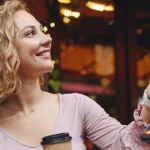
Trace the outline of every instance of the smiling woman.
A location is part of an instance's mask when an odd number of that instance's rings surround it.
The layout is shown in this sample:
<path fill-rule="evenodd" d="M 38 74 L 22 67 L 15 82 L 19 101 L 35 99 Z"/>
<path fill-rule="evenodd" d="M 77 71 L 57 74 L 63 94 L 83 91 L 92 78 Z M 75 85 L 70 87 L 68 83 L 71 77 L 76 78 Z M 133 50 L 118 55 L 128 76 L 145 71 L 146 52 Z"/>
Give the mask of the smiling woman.
<path fill-rule="evenodd" d="M 0 32 L 0 65 L 0 97 L 3 101 L 0 105 L 0 149 L 7 150 L 5 149 L 18 150 L 44 150 L 41 144 L 42 138 L 51 134 L 55 134 L 67 132 L 72 138 L 72 150 L 86 150 L 84 143 L 84 138 L 87 137 L 100 148 L 106 150 L 128 150 L 126 149 L 135 150 L 146 150 L 150 148 L 150 144 L 145 144 L 140 141 L 139 135 L 150 122 L 150 118 L 149 115 L 150 111 L 145 104 L 135 111 L 134 115 L 135 119 L 130 125 L 126 126 L 122 125 L 116 120 L 112 118 L 95 102 L 91 99 L 81 94 L 76 93 L 68 94 L 59 94 L 61 93 L 53 94 L 42 91 L 39 80 L 39 76 L 42 74 L 53 70 L 54 65 L 51 59 L 51 50 L 52 38 L 43 33 L 41 24 L 35 19 L 35 17 L 28 12 L 24 3 L 20 0 L 7 0 L 0 7 Z M 150 95 L 150 88 L 147 88 L 147 94 Z"/>

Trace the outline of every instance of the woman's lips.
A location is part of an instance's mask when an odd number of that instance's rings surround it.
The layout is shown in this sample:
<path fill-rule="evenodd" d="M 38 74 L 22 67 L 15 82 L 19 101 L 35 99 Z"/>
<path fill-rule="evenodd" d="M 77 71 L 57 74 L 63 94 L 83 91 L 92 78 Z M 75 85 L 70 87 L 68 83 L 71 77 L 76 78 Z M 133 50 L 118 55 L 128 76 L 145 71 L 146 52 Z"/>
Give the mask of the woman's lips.
<path fill-rule="evenodd" d="M 43 51 L 42 51 L 36 54 L 36 56 L 44 58 L 50 58 L 51 57 L 50 54 L 50 50 L 45 50 Z"/>

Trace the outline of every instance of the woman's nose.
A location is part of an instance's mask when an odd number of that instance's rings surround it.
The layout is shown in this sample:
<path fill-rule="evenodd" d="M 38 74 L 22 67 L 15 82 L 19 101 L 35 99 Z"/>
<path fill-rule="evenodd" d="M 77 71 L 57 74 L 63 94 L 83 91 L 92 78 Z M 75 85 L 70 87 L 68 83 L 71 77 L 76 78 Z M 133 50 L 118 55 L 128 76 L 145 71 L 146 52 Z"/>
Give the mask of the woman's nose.
<path fill-rule="evenodd" d="M 51 37 L 46 35 L 46 34 L 43 33 L 43 36 L 41 42 L 42 45 L 48 45 L 49 46 L 52 42 L 52 38 Z"/>

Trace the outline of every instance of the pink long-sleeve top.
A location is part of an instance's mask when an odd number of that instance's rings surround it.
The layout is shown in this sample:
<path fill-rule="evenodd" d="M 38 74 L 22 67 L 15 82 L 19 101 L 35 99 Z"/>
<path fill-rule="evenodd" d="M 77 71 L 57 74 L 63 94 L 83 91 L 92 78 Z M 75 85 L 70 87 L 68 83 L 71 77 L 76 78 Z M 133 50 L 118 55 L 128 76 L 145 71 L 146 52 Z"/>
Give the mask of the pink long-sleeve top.
<path fill-rule="evenodd" d="M 134 121 L 127 126 L 126 125 L 122 125 L 116 120 L 112 118 L 95 102 L 86 96 L 80 94 L 75 93 L 71 94 L 59 94 L 60 109 L 58 118 L 52 133 L 53 134 L 64 132 L 69 132 L 72 137 L 72 150 L 86 150 L 84 143 L 84 137 L 87 137 L 101 149 L 104 150 L 150 150 L 150 144 L 145 144 L 141 142 L 139 138 L 140 134 L 148 124 L 142 121 L 139 115 L 141 111 L 141 108 L 136 109 L 134 113 Z M 2 129 L 0 129 L 0 150 L 43 150 L 41 145 L 36 146 L 32 145 L 26 145 L 20 142 L 18 138 L 17 140 Z"/>

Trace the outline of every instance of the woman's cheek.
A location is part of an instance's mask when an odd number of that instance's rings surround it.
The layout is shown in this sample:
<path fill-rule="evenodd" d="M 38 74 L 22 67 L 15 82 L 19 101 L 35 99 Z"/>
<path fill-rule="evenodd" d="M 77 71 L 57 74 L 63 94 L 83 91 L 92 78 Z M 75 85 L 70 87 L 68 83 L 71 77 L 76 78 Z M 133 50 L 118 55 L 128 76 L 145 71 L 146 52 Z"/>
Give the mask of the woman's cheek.
<path fill-rule="evenodd" d="M 33 41 L 30 43 L 28 43 L 28 46 L 31 51 L 31 53 L 36 53 L 40 48 L 40 42 L 38 41 Z"/>

